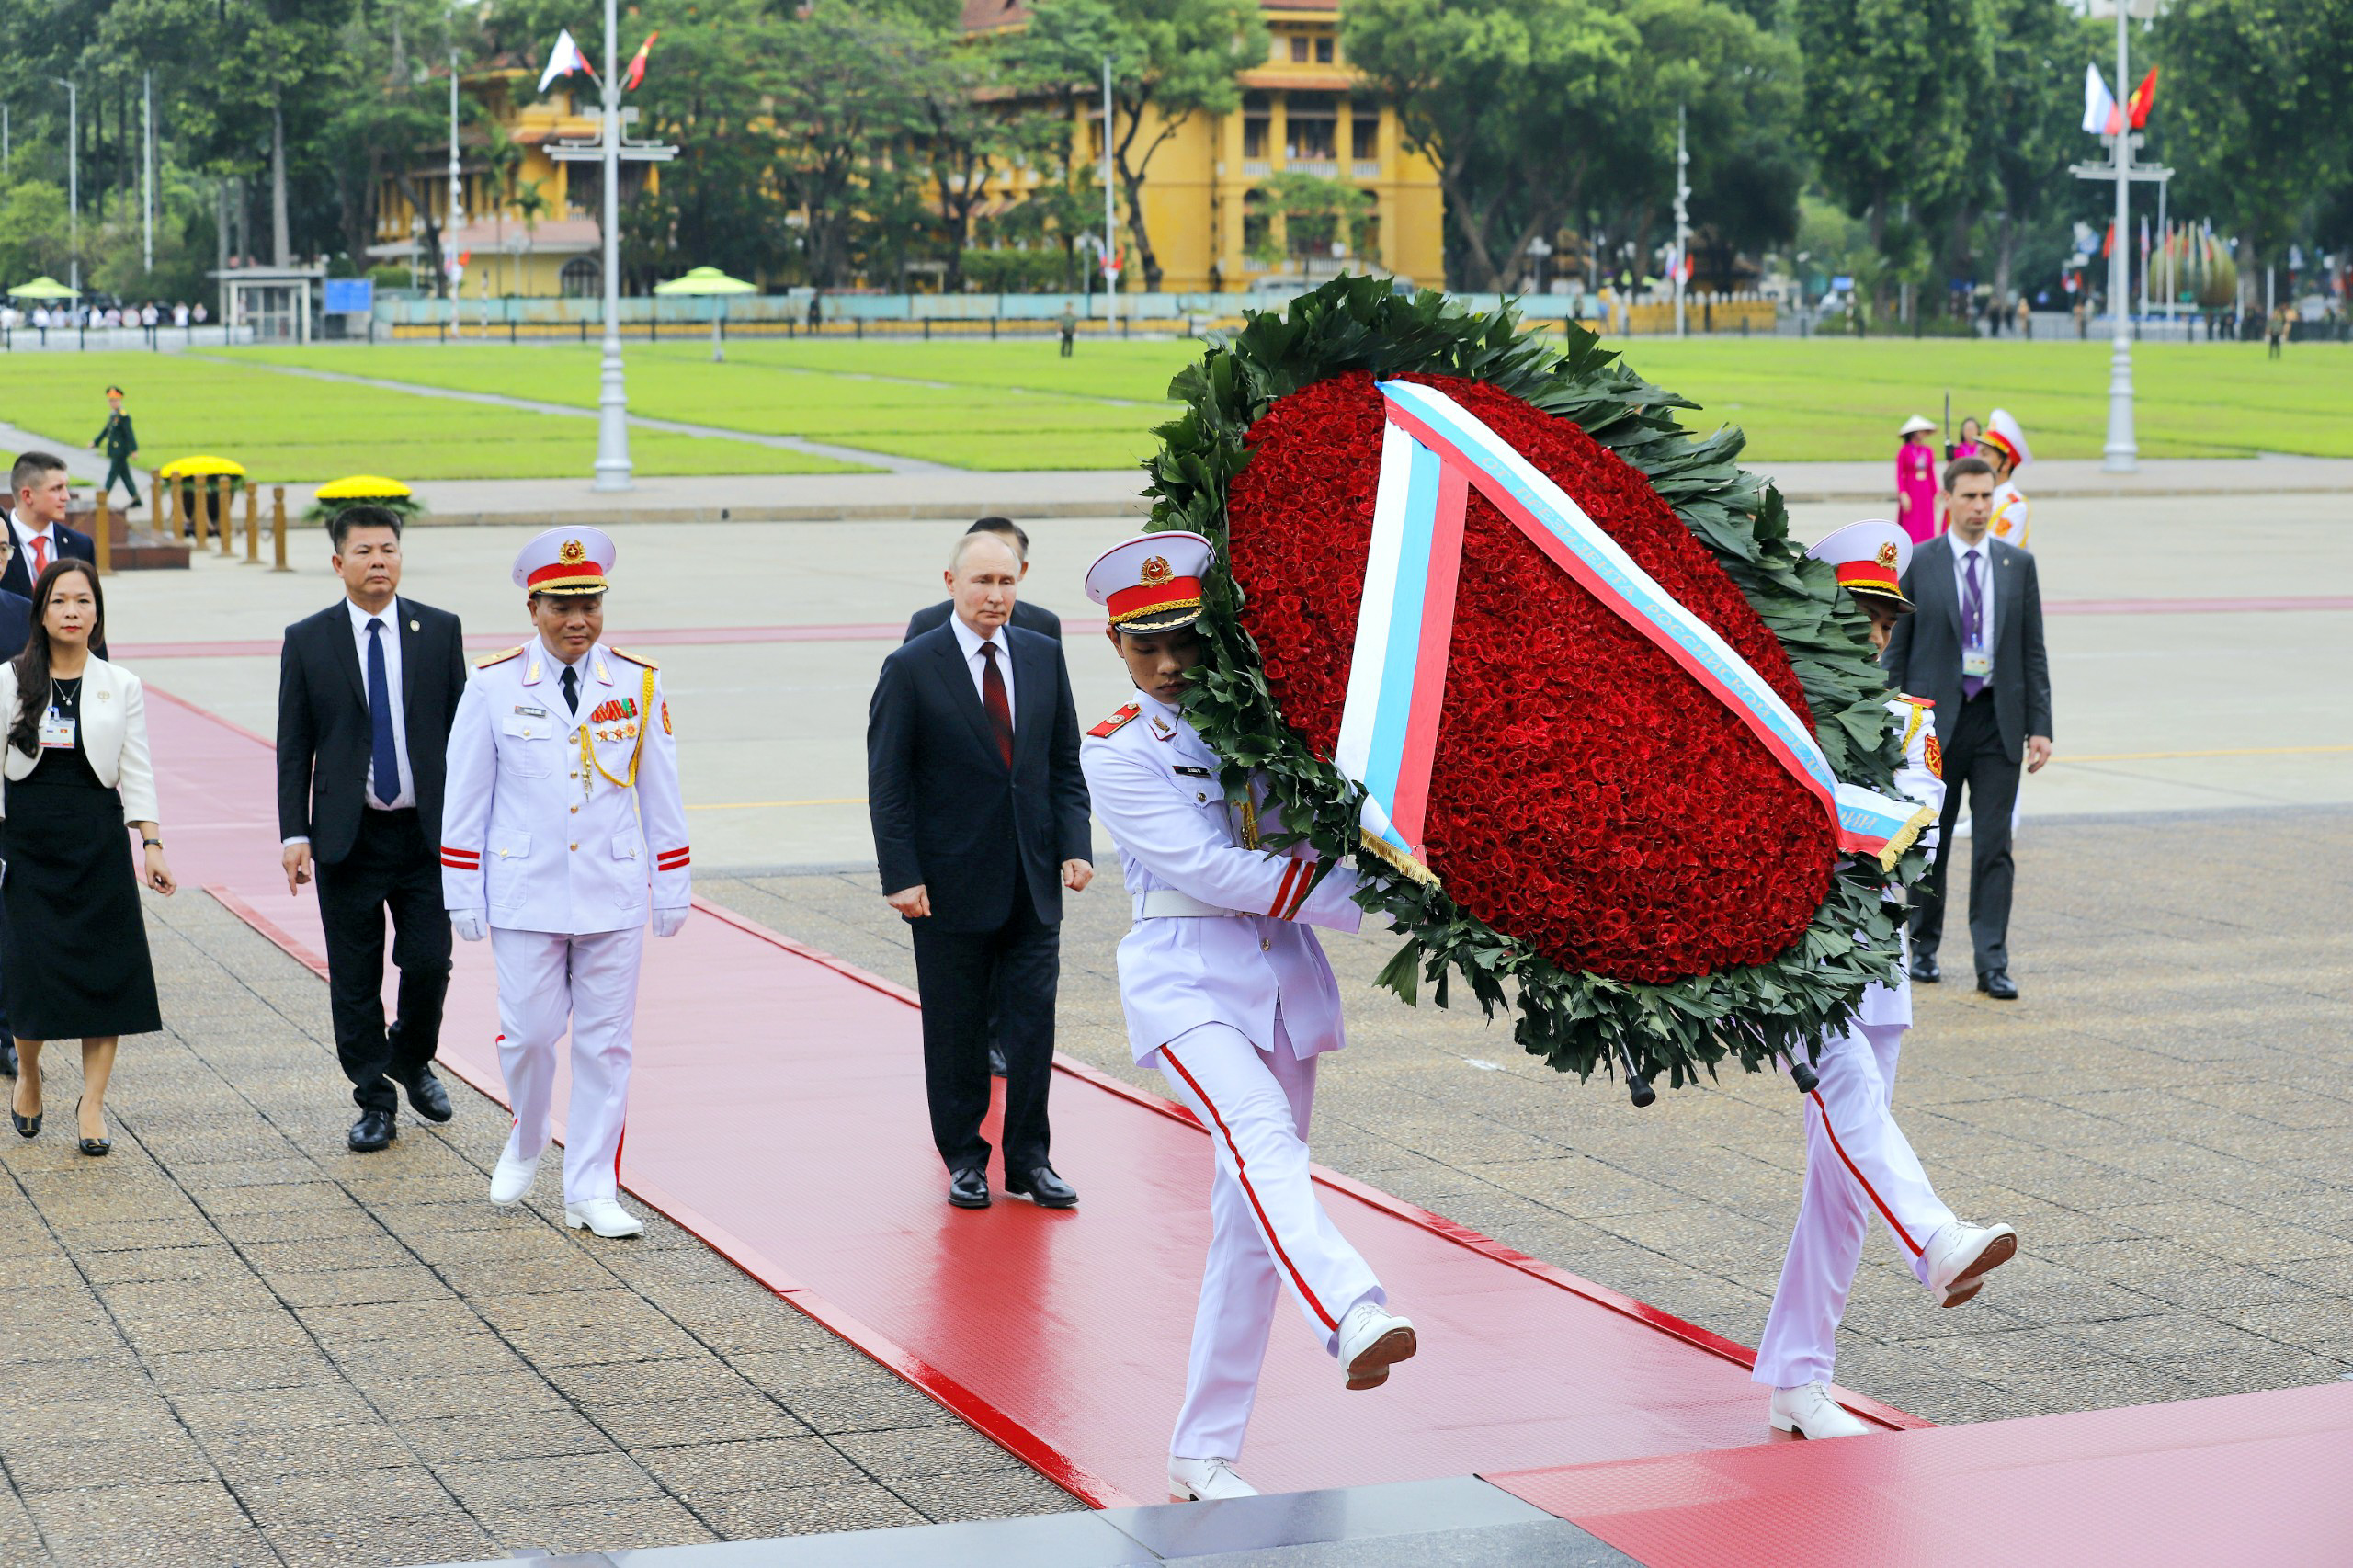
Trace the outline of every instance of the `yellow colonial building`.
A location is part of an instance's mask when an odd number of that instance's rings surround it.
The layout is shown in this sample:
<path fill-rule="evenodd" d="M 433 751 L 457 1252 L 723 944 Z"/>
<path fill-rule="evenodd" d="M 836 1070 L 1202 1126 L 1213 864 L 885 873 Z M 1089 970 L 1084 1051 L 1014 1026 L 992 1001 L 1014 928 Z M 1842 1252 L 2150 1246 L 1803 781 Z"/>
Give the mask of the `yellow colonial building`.
<path fill-rule="evenodd" d="M 1363 92 L 1338 38 L 1339 0 L 1263 0 L 1271 39 L 1268 59 L 1242 75 L 1243 102 L 1234 115 L 1189 115 L 1151 158 L 1142 187 L 1144 224 L 1164 273 L 1164 292 L 1236 292 L 1256 286 L 1319 281 L 1345 269 L 1384 271 L 1420 285 L 1443 287 L 1442 201 L 1437 173 L 1427 158 L 1404 147 L 1394 111 Z M 1370 199 L 1347 233 L 1330 234 L 1331 224 L 1293 224 L 1278 209 L 1267 182 L 1285 173 L 1344 183 Z M 965 0 L 963 21 L 967 32 L 1013 31 L 1029 20 L 1024 0 Z M 1099 98 L 1084 97 L 1074 105 L 1074 155 L 1100 169 L 1102 150 Z M 1120 245 L 1129 255 L 1123 290 L 1144 287 L 1127 228 L 1122 192 Z M 1134 145 L 1148 146 L 1164 126 L 1149 113 Z"/>

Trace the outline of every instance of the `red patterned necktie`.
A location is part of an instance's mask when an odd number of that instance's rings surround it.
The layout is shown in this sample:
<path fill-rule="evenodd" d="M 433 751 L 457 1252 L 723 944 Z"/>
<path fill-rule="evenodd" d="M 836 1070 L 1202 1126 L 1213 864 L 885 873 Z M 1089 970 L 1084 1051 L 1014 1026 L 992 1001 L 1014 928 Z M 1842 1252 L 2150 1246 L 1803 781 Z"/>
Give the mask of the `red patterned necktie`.
<path fill-rule="evenodd" d="M 984 705 L 996 736 L 1003 761 L 1009 770 L 1012 767 L 1014 752 L 1014 730 L 1007 692 L 997 661 L 997 646 L 993 640 L 983 642 L 982 648 L 984 663 L 983 691 Z"/>
<path fill-rule="evenodd" d="M 36 535 L 30 540 L 36 558 L 36 575 L 46 568 L 48 562 L 47 554 L 48 540 L 45 535 Z"/>

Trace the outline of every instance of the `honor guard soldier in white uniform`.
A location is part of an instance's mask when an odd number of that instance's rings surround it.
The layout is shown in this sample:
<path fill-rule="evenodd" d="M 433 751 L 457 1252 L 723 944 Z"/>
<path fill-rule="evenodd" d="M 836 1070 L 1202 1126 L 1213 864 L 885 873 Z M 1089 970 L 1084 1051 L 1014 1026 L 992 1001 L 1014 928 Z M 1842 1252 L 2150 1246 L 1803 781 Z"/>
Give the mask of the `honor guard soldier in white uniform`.
<path fill-rule="evenodd" d="M 1989 530 L 1993 537 L 2025 551 L 2030 549 L 2030 505 L 2015 482 L 2018 471 L 2031 460 L 2032 454 L 2019 424 L 2006 409 L 1995 408 L 1989 415 L 1979 453 L 1992 464 L 1995 484 Z"/>
<path fill-rule="evenodd" d="M 471 677 L 450 729 L 442 853 L 444 897 L 456 933 L 471 942 L 490 935 L 497 971 L 501 1066 L 516 1123 L 492 1178 L 492 1202 L 511 1205 L 527 1195 L 550 1139 L 557 1045 L 570 1029 L 572 1081 L 563 1174 L 566 1224 L 607 1237 L 634 1236 L 643 1228 L 617 1200 L 642 949 L 649 914 L 656 936 L 673 937 L 686 921 L 691 896 L 688 846 L 669 712 L 654 663 L 599 644 L 608 575 L 618 552 L 603 531 L 576 528 L 547 530 L 525 546 L 512 570 L 538 633 L 530 642 L 483 660 Z"/>
<path fill-rule="evenodd" d="M 1355 932 L 1360 918 L 1351 868 L 1318 862 L 1304 846 L 1283 852 L 1259 847 L 1280 825 L 1255 782 L 1247 799 L 1229 802 L 1220 782 L 1221 762 L 1179 708 L 1189 670 L 1199 662 L 1200 578 L 1213 549 L 1200 535 L 1172 530 L 1138 537 L 1109 551 L 1087 573 L 1086 593 L 1108 610 L 1110 638 L 1138 688 L 1138 698 L 1088 732 L 1080 755 L 1095 812 L 1119 844 L 1135 922 L 1117 951 L 1122 1002 L 1138 1065 L 1158 1068 L 1209 1134 L 1215 1164 L 1211 1199 L 1213 1230 L 1194 1328 L 1185 1400 L 1171 1440 L 1170 1489 L 1178 1501 L 1254 1494 L 1235 1472 L 1278 1302 L 1287 1294 L 1354 1390 L 1376 1387 L 1417 1347 L 1412 1324 L 1385 1311 L 1386 1294 L 1366 1263 L 1335 1226 L 1313 1190 L 1307 1137 L 1318 1057 L 1346 1044 L 1336 982 L 1309 926 Z"/>
<path fill-rule="evenodd" d="M 1831 1398 L 1836 1334 L 1873 1218 L 1885 1223 L 1915 1277 L 1949 1308 L 1975 1296 L 1988 1271 L 2014 1256 L 2018 1239 L 2009 1225 L 1976 1226 L 1960 1221 L 1938 1198 L 1891 1109 L 1902 1039 L 1912 1020 L 1910 984 L 1900 963 L 1894 986 L 1873 985 L 1863 995 L 1855 1023 L 1824 1040 L 1815 1062 L 1819 1086 L 1805 1096 L 1807 1169 L 1798 1221 L 1756 1359 L 1753 1381 L 1773 1387 L 1770 1426 L 1808 1438 L 1855 1436 L 1872 1430 Z M 1883 649 L 1896 618 L 1913 609 L 1898 586 L 1913 548 L 1902 528 L 1874 519 L 1840 528 L 1807 553 L 1834 564 L 1840 584 L 1870 616 L 1873 646 Z M 1898 697 L 1887 704 L 1905 749 L 1894 790 L 1935 813 L 1944 795 L 1934 729 L 1925 699 Z"/>

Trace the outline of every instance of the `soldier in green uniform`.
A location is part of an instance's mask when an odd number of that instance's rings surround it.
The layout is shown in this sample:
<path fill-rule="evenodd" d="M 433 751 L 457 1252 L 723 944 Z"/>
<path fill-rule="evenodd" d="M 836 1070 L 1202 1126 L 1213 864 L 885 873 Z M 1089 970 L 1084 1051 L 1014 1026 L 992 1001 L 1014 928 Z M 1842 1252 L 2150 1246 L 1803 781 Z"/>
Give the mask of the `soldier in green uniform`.
<path fill-rule="evenodd" d="M 105 389 L 110 413 L 98 437 L 90 444 L 94 449 L 102 447 L 109 461 L 102 494 L 110 495 L 118 478 L 131 495 L 127 506 L 135 507 L 142 504 L 129 463 L 138 453 L 138 444 L 131 417 L 123 411 L 123 391 L 117 385 Z"/>

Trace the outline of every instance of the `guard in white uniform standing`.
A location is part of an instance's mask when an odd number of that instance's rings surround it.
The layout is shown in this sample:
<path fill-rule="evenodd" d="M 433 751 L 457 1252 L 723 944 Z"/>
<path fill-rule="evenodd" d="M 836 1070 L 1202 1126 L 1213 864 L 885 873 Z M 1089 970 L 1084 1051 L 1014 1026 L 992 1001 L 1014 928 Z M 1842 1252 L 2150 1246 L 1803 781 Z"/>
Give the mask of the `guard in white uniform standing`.
<path fill-rule="evenodd" d="M 1868 989 L 1852 1026 L 1825 1039 L 1814 1064 L 1820 1083 L 1803 1102 L 1808 1148 L 1804 1187 L 1794 1233 L 1756 1356 L 1753 1381 L 1773 1387 L 1771 1426 L 1809 1438 L 1856 1436 L 1871 1430 L 1831 1397 L 1836 1331 L 1872 1221 L 1883 1221 L 1915 1277 L 1949 1308 L 1973 1298 L 1990 1270 L 2014 1256 L 2018 1239 L 2009 1225 L 1976 1226 L 1961 1221 L 1938 1197 L 1891 1108 L 1902 1039 L 1912 1020 L 1910 984 L 1899 961 L 1896 984 Z M 1839 528 L 1808 552 L 1833 564 L 1840 584 L 1870 616 L 1873 645 L 1882 650 L 1897 616 L 1912 611 L 1898 585 L 1913 548 L 1904 529 L 1891 522 L 1871 520 Z M 1944 794 L 1935 733 L 1924 699 L 1897 698 L 1887 704 L 1905 747 L 1895 791 L 1936 812 Z"/>
<path fill-rule="evenodd" d="M 1996 408 L 1990 412 L 1982 440 L 1980 455 L 1985 457 L 1994 468 L 1995 483 L 1989 530 L 1993 537 L 2023 550 L 2030 550 L 2030 504 L 2016 482 L 2018 471 L 2031 460 L 2031 451 L 2023 431 L 2015 417 L 2006 409 Z"/>
<path fill-rule="evenodd" d="M 470 942 L 490 936 L 498 977 L 501 1065 L 516 1122 L 492 1178 L 492 1202 L 513 1205 L 528 1193 L 550 1140 L 558 1044 L 570 1029 L 572 1078 L 563 1172 L 566 1224 L 607 1237 L 636 1236 L 643 1226 L 617 1201 L 642 948 L 649 914 L 656 936 L 673 937 L 686 922 L 691 896 L 688 846 L 671 719 L 654 664 L 599 644 L 613 541 L 595 528 L 549 529 L 525 546 L 512 571 L 538 634 L 527 644 L 481 662 L 451 723 L 442 855 L 444 898 L 456 933 Z"/>
<path fill-rule="evenodd" d="M 1235 1472 L 1279 1299 L 1288 1295 L 1354 1390 L 1376 1387 L 1417 1347 L 1413 1324 L 1385 1311 L 1386 1295 L 1367 1264 L 1335 1227 L 1313 1189 L 1307 1138 L 1318 1057 L 1346 1044 L 1336 982 L 1309 925 L 1353 932 L 1359 923 L 1352 869 L 1315 859 L 1303 846 L 1284 853 L 1259 847 L 1280 825 L 1255 783 L 1247 799 L 1228 802 L 1220 782 L 1221 762 L 1180 710 L 1188 675 L 1203 653 L 1195 631 L 1211 545 L 1199 534 L 1174 531 L 1147 534 L 1108 551 L 1087 573 L 1086 593 L 1109 614 L 1108 634 L 1139 690 L 1138 698 L 1086 733 L 1080 755 L 1095 812 L 1119 845 L 1135 923 L 1117 952 L 1121 995 L 1137 1063 L 1158 1068 L 1211 1136 L 1212 1238 L 1197 1312 L 1185 1399 L 1171 1441 L 1170 1489 L 1177 1500 L 1254 1494 Z"/>

